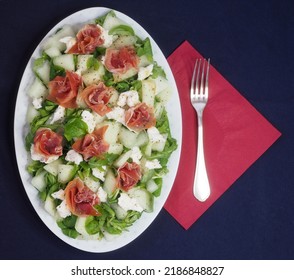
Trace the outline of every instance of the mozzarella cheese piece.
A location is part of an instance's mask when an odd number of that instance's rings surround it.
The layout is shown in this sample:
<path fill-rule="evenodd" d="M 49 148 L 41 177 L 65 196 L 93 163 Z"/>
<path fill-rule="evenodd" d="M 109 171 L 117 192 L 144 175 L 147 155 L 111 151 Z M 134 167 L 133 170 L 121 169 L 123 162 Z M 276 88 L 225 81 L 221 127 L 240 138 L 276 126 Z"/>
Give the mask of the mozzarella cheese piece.
<path fill-rule="evenodd" d="M 58 159 L 59 157 L 58 155 L 54 155 L 47 157 L 46 157 L 43 155 L 36 152 L 34 148 L 34 146 L 32 143 L 30 151 L 31 152 L 31 156 L 32 160 L 39 161 L 47 164 L 52 162 Z"/>
<path fill-rule="evenodd" d="M 100 187 L 97 192 L 97 194 L 99 198 L 100 201 L 103 202 L 107 202 L 107 194 L 102 187 Z"/>
<path fill-rule="evenodd" d="M 101 181 L 105 181 L 106 167 L 107 166 L 102 166 L 102 169 L 104 170 L 102 170 L 98 168 L 92 168 L 92 175 L 97 178 L 101 180 Z"/>
<path fill-rule="evenodd" d="M 118 107 L 114 107 L 113 110 L 106 114 L 107 118 L 109 119 L 113 119 L 125 125 L 125 110 L 123 108 L 116 106 Z"/>
<path fill-rule="evenodd" d="M 126 105 L 129 105 L 127 106 L 132 107 L 140 103 L 139 98 L 138 92 L 134 90 L 129 90 L 131 91 L 122 92 L 119 96 L 117 103 L 118 106 L 123 107 Z"/>
<path fill-rule="evenodd" d="M 158 159 L 155 159 L 151 161 L 147 160 L 145 164 L 145 167 L 149 169 L 157 169 L 162 167 Z"/>
<path fill-rule="evenodd" d="M 131 149 L 132 152 L 130 157 L 133 161 L 134 162 L 138 164 L 140 164 L 140 159 L 142 158 L 142 154 L 139 148 L 139 147 L 136 146 Z"/>
<path fill-rule="evenodd" d="M 125 210 L 125 211 L 132 210 L 140 212 L 144 211 L 142 210 L 144 209 L 140 206 L 135 198 L 131 198 L 127 193 L 121 193 L 120 197 L 118 199 L 118 204 L 121 208 Z"/>
<path fill-rule="evenodd" d="M 34 108 L 36 109 L 40 109 L 42 107 L 42 103 L 43 99 L 42 97 L 40 98 L 33 98 L 33 99 L 32 103 Z"/>
<path fill-rule="evenodd" d="M 138 80 L 143 80 L 150 76 L 152 74 L 153 68 L 153 64 L 151 64 L 145 67 L 139 67 L 138 78 Z"/>
<path fill-rule="evenodd" d="M 64 120 L 65 114 L 65 108 L 59 105 L 56 109 L 52 115 L 48 120 L 48 121 L 49 124 L 53 124 L 57 122 L 62 122 Z"/>
<path fill-rule="evenodd" d="M 66 202 L 64 199 L 56 208 L 57 211 L 61 218 L 65 218 L 71 215 L 71 213 L 67 206 Z"/>
<path fill-rule="evenodd" d="M 78 165 L 83 161 L 83 159 L 82 155 L 78 153 L 75 150 L 71 149 L 73 150 L 69 150 L 66 155 L 65 160 L 71 162 L 73 162 Z"/>
<path fill-rule="evenodd" d="M 61 42 L 66 44 L 66 48 L 65 53 L 66 53 L 75 45 L 77 41 L 76 38 L 69 36 L 65 36 L 67 37 L 64 37 L 58 40 Z"/>
<path fill-rule="evenodd" d="M 51 195 L 53 198 L 62 200 L 62 201 L 56 208 L 57 211 L 61 218 L 66 218 L 66 217 L 71 215 L 71 213 L 67 206 L 65 199 L 65 196 L 64 191 L 65 190 L 61 189 L 56 192 L 52 193 Z"/>
<path fill-rule="evenodd" d="M 165 139 L 160 133 L 156 127 L 152 127 L 147 129 L 147 133 L 150 141 L 152 144 L 157 143 L 161 143 L 165 142 Z"/>
<path fill-rule="evenodd" d="M 52 197 L 56 199 L 64 200 L 65 199 L 64 190 L 62 189 L 59 190 L 51 194 Z"/>
<path fill-rule="evenodd" d="M 96 122 L 95 118 L 92 113 L 86 110 L 84 110 L 81 115 L 83 121 L 87 124 L 88 128 L 88 132 L 91 133 L 93 132 L 96 126 Z"/>

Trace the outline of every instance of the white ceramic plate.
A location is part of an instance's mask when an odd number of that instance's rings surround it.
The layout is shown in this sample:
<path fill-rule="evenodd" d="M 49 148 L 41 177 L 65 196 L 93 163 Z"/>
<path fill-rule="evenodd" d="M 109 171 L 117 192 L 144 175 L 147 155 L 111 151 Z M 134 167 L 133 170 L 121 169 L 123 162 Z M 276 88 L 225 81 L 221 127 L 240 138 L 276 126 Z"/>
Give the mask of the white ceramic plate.
<path fill-rule="evenodd" d="M 38 191 L 30 184 L 31 178 L 26 169 L 29 159 L 29 155 L 25 149 L 25 135 L 27 130 L 26 115 L 29 99 L 26 93 L 34 78 L 32 70 L 32 65 L 35 58 L 40 57 L 40 53 L 42 41 L 40 43 L 33 53 L 27 65 L 22 78 L 19 89 L 15 108 L 14 133 L 15 149 L 19 171 L 26 192 L 34 208 L 41 219 L 53 233 L 65 242 L 75 247 L 85 251 L 94 252 L 108 252 L 122 247 L 126 245 L 143 233 L 156 217 L 163 207 L 171 189 L 176 175 L 179 161 L 182 135 L 182 128 L 180 102 L 177 89 L 174 78 L 166 59 L 160 49 L 149 34 L 134 20 L 122 13 L 115 11 L 116 15 L 127 23 L 132 26 L 136 34 L 141 38 L 149 37 L 153 48 L 154 59 L 163 67 L 172 88 L 172 96 L 167 106 L 168 115 L 169 114 L 171 129 L 173 137 L 177 139 L 179 147 L 171 156 L 168 167 L 169 171 L 168 175 L 164 178 L 161 196 L 155 199 L 154 209 L 154 213 L 143 213 L 140 219 L 131 226 L 128 231 L 108 241 L 104 239 L 100 241 L 94 240 L 81 240 L 69 238 L 62 233 L 52 216 L 46 212 L 43 205 L 38 196 Z M 62 27 L 66 24 L 80 28 L 83 24 L 92 20 L 110 11 L 108 8 L 97 7 L 79 11 L 67 17 L 52 28 L 50 32 L 45 36 L 43 40 L 56 32 L 57 29 Z"/>

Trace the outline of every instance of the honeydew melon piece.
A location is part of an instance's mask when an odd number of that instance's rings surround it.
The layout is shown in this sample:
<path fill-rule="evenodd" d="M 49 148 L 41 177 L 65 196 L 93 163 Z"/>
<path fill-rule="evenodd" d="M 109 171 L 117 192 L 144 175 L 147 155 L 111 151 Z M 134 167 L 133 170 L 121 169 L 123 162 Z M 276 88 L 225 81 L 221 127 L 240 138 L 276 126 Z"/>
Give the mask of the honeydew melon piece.
<path fill-rule="evenodd" d="M 155 82 L 156 86 L 156 94 L 157 94 L 169 87 L 169 83 L 167 79 L 161 76 L 156 77 L 158 78 L 148 78 L 148 80 L 151 80 Z"/>
<path fill-rule="evenodd" d="M 144 131 L 143 131 L 139 133 L 136 138 L 136 143 L 135 145 L 139 147 L 143 146 L 143 145 L 147 144 L 147 143 L 149 140 L 147 133 Z"/>
<path fill-rule="evenodd" d="M 125 147 L 130 148 L 134 147 L 136 144 L 137 138 L 137 134 L 122 126 L 121 128 L 118 136 L 119 140 Z"/>
<path fill-rule="evenodd" d="M 109 195 L 110 195 L 115 191 L 116 187 L 116 179 L 112 170 L 109 169 L 106 174 L 105 176 L 105 180 L 103 186 L 104 191 Z"/>
<path fill-rule="evenodd" d="M 114 143 L 109 145 L 108 153 L 114 154 L 118 154 L 118 155 L 122 153 L 123 149 L 123 145 L 119 143 Z"/>
<path fill-rule="evenodd" d="M 119 36 L 117 40 L 114 41 L 113 46 L 115 49 L 119 49 L 123 47 L 130 46 L 135 44 L 137 40 L 137 38 L 136 36 L 124 35 L 123 36 Z"/>
<path fill-rule="evenodd" d="M 97 84 L 101 81 L 103 76 L 105 72 L 103 67 L 101 67 L 97 70 L 89 70 L 82 74 L 83 82 L 84 82 L 86 86 L 88 86 L 92 84 Z"/>
<path fill-rule="evenodd" d="M 32 122 L 34 118 L 40 114 L 38 110 L 33 107 L 35 106 L 30 105 L 28 108 L 27 112 L 26 117 L 27 122 L 30 123 Z"/>
<path fill-rule="evenodd" d="M 114 82 L 119 82 L 125 80 L 134 76 L 138 73 L 138 70 L 135 68 L 131 68 L 129 69 L 124 73 L 115 73 L 113 74 Z"/>
<path fill-rule="evenodd" d="M 93 57 L 93 55 L 89 55 L 85 54 L 86 55 L 79 55 L 77 59 L 77 71 L 78 71 L 82 74 L 88 70 L 87 64 L 88 60 L 88 59 Z"/>
<path fill-rule="evenodd" d="M 112 204 L 111 203 L 111 207 L 114 211 L 117 218 L 122 220 L 126 217 L 127 213 L 127 211 L 125 210 L 116 203 Z"/>
<path fill-rule="evenodd" d="M 156 119 L 159 119 L 160 118 L 164 108 L 164 103 L 162 102 L 156 102 L 154 106 L 154 115 Z"/>
<path fill-rule="evenodd" d="M 44 98 L 48 93 L 48 91 L 46 87 L 39 78 L 36 77 L 34 81 L 28 90 L 28 95 L 32 98 Z"/>
<path fill-rule="evenodd" d="M 132 150 L 130 150 L 122 154 L 121 155 L 114 163 L 114 166 L 118 168 L 122 166 L 131 156 L 132 154 Z"/>
<path fill-rule="evenodd" d="M 103 28 L 107 30 L 110 30 L 120 25 L 124 25 L 125 24 L 121 19 L 117 18 L 114 12 L 109 12 L 106 16 L 103 24 Z"/>
<path fill-rule="evenodd" d="M 48 196 L 47 195 L 45 202 L 44 207 L 47 212 L 52 216 L 54 217 L 56 213 L 56 207 L 54 201 L 54 199 L 52 197 Z"/>
<path fill-rule="evenodd" d="M 166 104 L 169 100 L 171 96 L 171 91 L 170 87 L 167 87 L 156 95 L 157 99 L 161 101 L 164 104 Z"/>
<path fill-rule="evenodd" d="M 164 141 L 160 141 L 153 143 L 152 144 L 152 150 L 155 151 L 162 152 L 164 149 L 168 135 L 166 134 L 162 134 L 163 138 L 164 136 Z"/>
<path fill-rule="evenodd" d="M 108 127 L 104 135 L 104 140 L 110 144 L 112 144 L 117 143 L 119 134 L 121 130 L 121 123 L 109 121 L 105 121 L 103 122 L 98 124 L 97 127 L 108 126 Z"/>
<path fill-rule="evenodd" d="M 144 210 L 145 211 L 149 213 L 153 211 L 154 200 L 154 196 L 148 191 L 145 189 L 135 188 L 130 191 L 129 190 L 129 195 L 131 198 L 135 198 L 138 203 Z"/>
<path fill-rule="evenodd" d="M 34 67 L 34 71 L 37 77 L 42 81 L 44 85 L 47 85 L 50 79 L 50 65 L 48 61 L 46 60 L 45 60 L 42 65 L 39 65 Z"/>
<path fill-rule="evenodd" d="M 58 181 L 61 183 L 66 183 L 70 181 L 73 178 L 74 174 L 74 169 L 75 169 L 73 165 L 60 164 L 58 167 Z"/>
<path fill-rule="evenodd" d="M 147 106 L 152 107 L 154 106 L 154 102 L 156 93 L 156 85 L 154 81 L 150 79 L 151 80 L 143 80 L 142 83 L 142 102 L 146 104 Z"/>
<path fill-rule="evenodd" d="M 54 161 L 45 165 L 44 168 L 47 172 L 55 176 L 59 175 L 58 174 L 59 169 L 59 165 L 63 163 L 62 162 L 60 159 L 58 159 Z"/>
<path fill-rule="evenodd" d="M 32 178 L 31 183 L 38 191 L 42 192 L 46 187 L 46 181 L 45 179 L 46 171 L 42 171 L 42 172 Z"/>
<path fill-rule="evenodd" d="M 65 70 L 74 71 L 75 71 L 75 67 L 74 58 L 73 54 L 64 54 L 53 58 L 53 64 L 60 67 L 64 68 Z"/>
<path fill-rule="evenodd" d="M 137 66 L 141 67 L 145 67 L 151 64 L 146 55 L 141 55 L 143 56 L 140 56 L 139 61 L 139 65 Z"/>
<path fill-rule="evenodd" d="M 97 179 L 97 181 L 93 179 L 90 177 L 86 177 L 85 179 L 84 177 L 84 182 L 86 185 L 87 186 L 94 192 L 98 192 L 97 191 L 100 186 L 100 183 Z"/>
<path fill-rule="evenodd" d="M 54 46 L 53 46 L 43 51 L 48 55 L 48 56 L 52 58 L 58 56 L 62 55 L 61 54 L 60 50 L 56 47 Z"/>
<path fill-rule="evenodd" d="M 158 186 L 153 179 L 151 179 L 147 182 L 146 187 L 146 189 L 151 193 L 155 192 L 159 187 Z"/>
<path fill-rule="evenodd" d="M 87 238 L 88 239 L 99 239 L 99 233 L 90 235 L 87 231 L 86 228 L 86 224 L 88 223 L 89 219 L 92 219 L 92 217 L 77 217 L 77 219 L 75 225 L 75 230 L 82 235 L 82 236 Z"/>
<path fill-rule="evenodd" d="M 62 42 L 60 42 L 60 39 L 66 37 L 75 37 L 75 34 L 71 26 L 67 25 L 64 26 L 54 34 L 46 39 L 43 43 L 42 46 L 44 50 L 54 47 L 58 48 L 61 52 L 65 50 L 66 48 L 66 44 Z"/>

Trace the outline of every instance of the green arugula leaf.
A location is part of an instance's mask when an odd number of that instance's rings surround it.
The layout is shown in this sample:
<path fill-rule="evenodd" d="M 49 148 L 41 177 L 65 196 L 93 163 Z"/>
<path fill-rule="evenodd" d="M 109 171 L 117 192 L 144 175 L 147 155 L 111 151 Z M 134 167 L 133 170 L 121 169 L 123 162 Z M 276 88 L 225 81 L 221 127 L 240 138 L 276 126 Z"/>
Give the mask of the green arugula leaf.
<path fill-rule="evenodd" d="M 141 44 L 137 46 L 136 51 L 138 56 L 143 56 L 144 54 L 147 58 L 149 62 L 153 62 L 153 55 L 151 43 L 149 38 L 148 37 L 144 40 L 143 40 Z"/>
<path fill-rule="evenodd" d="M 87 134 L 88 128 L 87 124 L 83 121 L 81 117 L 73 117 L 68 120 L 64 126 L 64 134 L 65 138 L 69 141 L 73 140 L 75 138 L 79 138 L 84 136 Z"/>

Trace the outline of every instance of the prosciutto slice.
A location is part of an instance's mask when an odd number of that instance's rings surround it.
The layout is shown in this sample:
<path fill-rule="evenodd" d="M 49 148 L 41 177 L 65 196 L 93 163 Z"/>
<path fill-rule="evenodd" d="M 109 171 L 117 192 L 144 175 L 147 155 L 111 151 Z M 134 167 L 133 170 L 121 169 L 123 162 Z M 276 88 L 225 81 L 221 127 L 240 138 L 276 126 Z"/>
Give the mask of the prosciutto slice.
<path fill-rule="evenodd" d="M 96 48 L 97 47 L 103 45 L 104 41 L 105 41 L 102 35 L 102 30 L 97 25 L 93 24 L 87 24 L 77 33 L 76 38 L 77 39 L 75 44 L 67 51 L 67 53 L 80 54 L 89 54 L 94 52 Z"/>
<path fill-rule="evenodd" d="M 117 181 L 117 187 L 125 191 L 127 191 L 134 187 L 138 182 L 141 178 L 141 170 L 140 165 L 134 162 L 131 163 L 127 162 L 121 166 L 117 171 L 118 175 L 116 179 Z"/>
<path fill-rule="evenodd" d="M 102 215 L 98 211 L 94 206 L 100 203 L 98 195 L 85 185 L 79 178 L 75 178 L 75 179 L 69 182 L 66 187 L 64 192 L 65 196 L 66 204 L 72 214 L 79 216 L 87 216 L 89 215 L 94 216 L 98 216 Z"/>
<path fill-rule="evenodd" d="M 34 153 L 39 155 L 42 156 L 44 162 L 46 162 L 49 158 L 53 156 L 57 156 L 58 157 L 62 155 L 62 140 L 63 140 L 62 136 L 56 133 L 50 129 L 48 128 L 41 128 L 36 131 L 36 133 L 34 138 L 33 151 Z"/>
<path fill-rule="evenodd" d="M 109 148 L 109 144 L 104 140 L 104 135 L 108 127 L 107 125 L 100 128 L 94 130 L 93 133 L 85 135 L 83 138 L 77 140 L 72 146 L 73 150 L 83 155 L 84 160 L 87 160 L 93 157 L 93 156 L 98 157 L 103 157 L 103 154 L 107 152 Z"/>
<path fill-rule="evenodd" d="M 81 98 L 83 99 L 87 106 L 101 116 L 103 116 L 112 110 L 111 109 L 111 108 L 107 106 L 111 96 L 111 92 L 113 89 L 109 87 L 105 86 L 103 82 L 99 82 L 99 84 L 98 85 L 94 84 L 87 87 L 83 90 L 81 94 Z"/>
<path fill-rule="evenodd" d="M 77 73 L 69 71 L 66 71 L 66 73 L 65 77 L 60 76 L 56 76 L 52 81 L 50 81 L 48 86 L 49 88 L 49 94 L 47 98 L 47 99 L 60 105 L 66 108 L 75 108 L 77 107 L 76 103 L 76 99 L 78 92 L 78 90 L 82 83 L 82 79 L 81 78 Z"/>
<path fill-rule="evenodd" d="M 135 106 L 128 109 L 125 114 L 125 122 L 128 127 L 132 130 L 139 132 L 143 130 L 143 129 L 147 129 L 151 127 L 155 126 L 156 122 L 155 116 L 154 115 L 153 108 L 148 107 L 145 103 L 140 103 Z"/>
<path fill-rule="evenodd" d="M 112 49 L 108 48 L 106 51 L 105 56 L 105 66 L 107 70 L 113 73 L 119 73 L 121 74 L 126 72 L 131 68 L 136 68 L 138 67 L 139 59 L 134 48 L 132 47 L 124 47 L 120 49 Z"/>

